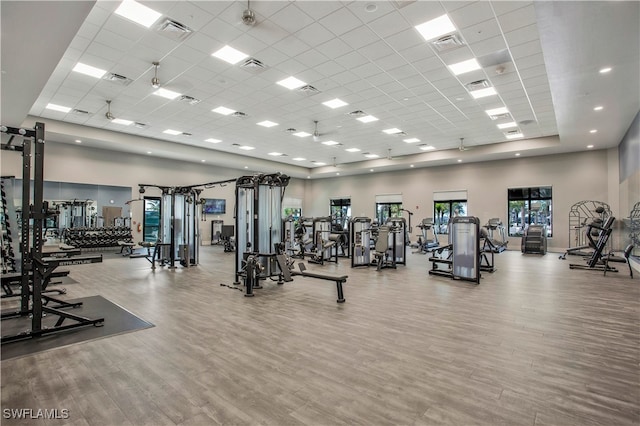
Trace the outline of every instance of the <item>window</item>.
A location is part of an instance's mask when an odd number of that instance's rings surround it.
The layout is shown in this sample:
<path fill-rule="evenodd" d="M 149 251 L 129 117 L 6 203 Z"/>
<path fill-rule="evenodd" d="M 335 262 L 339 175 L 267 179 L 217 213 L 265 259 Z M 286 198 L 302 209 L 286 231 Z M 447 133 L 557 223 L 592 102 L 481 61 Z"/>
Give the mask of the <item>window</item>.
<path fill-rule="evenodd" d="M 552 236 L 552 187 L 531 187 L 529 188 L 514 188 L 508 189 L 508 202 L 509 236 L 522 236 L 525 228 L 530 224 L 545 225 L 548 238 Z"/>
<path fill-rule="evenodd" d="M 291 207 L 285 207 L 283 210 L 283 218 L 293 217 L 294 221 L 298 221 L 300 219 L 302 210 L 301 208 Z"/>
<path fill-rule="evenodd" d="M 159 240 L 159 235 L 161 211 L 161 203 L 159 197 L 145 197 L 144 200 L 143 233 L 144 237 L 144 241 L 155 242 Z"/>
<path fill-rule="evenodd" d="M 351 216 L 351 202 L 349 198 L 343 198 L 339 199 L 330 199 L 330 213 L 332 220 L 332 224 L 336 230 L 340 229 L 344 230 L 348 229 L 348 221 Z"/>
<path fill-rule="evenodd" d="M 449 222 L 452 217 L 463 216 L 467 215 L 467 200 L 445 200 L 443 201 L 434 201 L 434 220 L 436 232 L 439 234 L 448 234 L 448 229 Z"/>
<path fill-rule="evenodd" d="M 376 203 L 376 214 L 378 222 L 381 225 L 385 223 L 389 218 L 394 217 L 402 217 L 402 203 Z"/>

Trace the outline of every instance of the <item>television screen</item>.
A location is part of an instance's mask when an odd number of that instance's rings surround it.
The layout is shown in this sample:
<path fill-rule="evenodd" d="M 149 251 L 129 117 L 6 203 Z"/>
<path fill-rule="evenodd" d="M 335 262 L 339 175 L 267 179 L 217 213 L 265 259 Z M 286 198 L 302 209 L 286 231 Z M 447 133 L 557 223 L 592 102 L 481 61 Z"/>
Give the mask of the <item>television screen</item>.
<path fill-rule="evenodd" d="M 226 199 L 206 199 L 203 210 L 205 214 L 226 214 Z"/>

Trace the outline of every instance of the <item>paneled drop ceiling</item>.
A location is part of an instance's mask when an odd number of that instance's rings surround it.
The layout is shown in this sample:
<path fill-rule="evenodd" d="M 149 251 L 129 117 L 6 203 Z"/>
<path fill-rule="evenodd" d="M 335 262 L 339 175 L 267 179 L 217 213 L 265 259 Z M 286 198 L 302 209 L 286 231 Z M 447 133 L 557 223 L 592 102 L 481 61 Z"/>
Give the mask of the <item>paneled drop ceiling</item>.
<path fill-rule="evenodd" d="M 159 15 L 148 28 L 115 13 L 122 2 L 98 1 L 81 19 L 78 30 L 23 119 L 46 119 L 55 141 L 73 143 L 79 138 L 88 146 L 166 156 L 241 168 L 249 160 L 256 170 L 285 168 L 292 175 L 328 176 L 339 167 L 347 174 L 406 167 L 513 157 L 517 153 L 523 156 L 617 146 L 639 108 L 639 2 L 410 1 L 255 1 L 250 4 L 256 23 L 248 26 L 241 20 L 248 3 L 240 1 L 140 1 Z M 29 1 L 8 9 L 2 1 L 3 72 L 3 107 L 22 87 L 31 83 L 29 73 L 6 75 L 5 68 L 6 21 L 39 6 Z M 416 26 L 446 15 L 454 27 L 427 41 Z M 227 45 L 248 56 L 234 65 L 211 55 Z M 456 75 L 450 65 L 476 59 L 479 68 Z M 179 94 L 174 100 L 157 95 L 151 81 L 157 75 L 161 88 Z M 48 44 L 56 44 L 56 32 L 43 21 L 41 34 Z M 106 73 L 99 78 L 72 70 L 85 64 Z M 294 76 L 303 89 L 289 89 L 277 83 Z M 323 103 L 337 99 L 346 104 L 333 109 Z M 226 115 L 212 111 L 221 106 L 236 112 Z M 48 109 L 49 103 L 69 108 L 69 112 Z M 133 136 L 146 138 L 144 144 L 127 143 Z M 371 115 L 378 120 L 365 123 L 357 119 Z M 271 128 L 256 124 L 271 121 Z M 487 110 L 498 110 L 492 118 Z"/>

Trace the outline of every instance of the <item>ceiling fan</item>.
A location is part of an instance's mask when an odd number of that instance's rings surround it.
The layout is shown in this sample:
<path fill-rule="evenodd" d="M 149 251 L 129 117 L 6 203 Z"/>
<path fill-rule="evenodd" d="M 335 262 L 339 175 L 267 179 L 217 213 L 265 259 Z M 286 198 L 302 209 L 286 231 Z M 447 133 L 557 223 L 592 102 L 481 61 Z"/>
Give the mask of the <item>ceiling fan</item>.
<path fill-rule="evenodd" d="M 316 120 L 314 120 L 314 131 L 312 135 L 313 137 L 314 142 L 319 142 L 322 135 L 323 136 L 325 134 L 321 134 L 318 130 L 318 121 Z"/>
<path fill-rule="evenodd" d="M 466 151 L 472 149 L 471 147 L 468 147 L 464 145 L 464 138 L 460 138 L 459 152 L 460 151 Z"/>
<path fill-rule="evenodd" d="M 242 14 L 242 21 L 245 25 L 250 26 L 251 26 L 255 25 L 256 21 L 256 19 L 255 12 L 250 8 L 250 4 L 249 0 L 247 0 L 247 9 L 244 10 Z"/>

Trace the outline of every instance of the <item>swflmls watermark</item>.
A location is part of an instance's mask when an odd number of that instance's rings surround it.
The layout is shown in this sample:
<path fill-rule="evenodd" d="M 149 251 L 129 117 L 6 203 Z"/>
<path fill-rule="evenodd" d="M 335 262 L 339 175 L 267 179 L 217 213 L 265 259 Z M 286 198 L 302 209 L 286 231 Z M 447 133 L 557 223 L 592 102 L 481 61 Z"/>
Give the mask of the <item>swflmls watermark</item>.
<path fill-rule="evenodd" d="M 59 419 L 69 419 L 69 409 L 42 409 L 20 408 L 10 409 L 6 408 L 2 410 L 2 417 L 5 419 L 46 419 L 50 420 Z"/>

